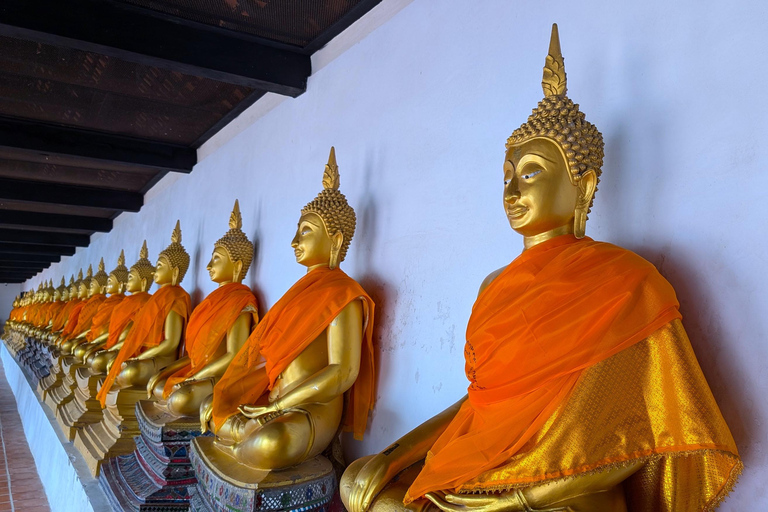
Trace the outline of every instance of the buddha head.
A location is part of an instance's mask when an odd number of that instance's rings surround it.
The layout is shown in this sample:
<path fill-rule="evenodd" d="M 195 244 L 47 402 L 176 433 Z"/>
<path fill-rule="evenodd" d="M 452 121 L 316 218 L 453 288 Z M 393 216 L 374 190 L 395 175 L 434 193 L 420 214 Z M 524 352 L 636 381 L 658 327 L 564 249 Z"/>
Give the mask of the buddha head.
<path fill-rule="evenodd" d="M 78 287 L 73 275 L 71 275 L 68 287 L 67 300 L 74 300 L 77 296 L 77 291 Z M 82 270 L 79 275 L 82 276 Z"/>
<path fill-rule="evenodd" d="M 82 268 L 79 271 L 77 278 L 74 283 L 74 289 L 70 287 L 70 294 L 72 298 L 77 298 L 81 300 L 80 291 L 83 287 L 84 280 Z M 87 286 L 85 286 L 85 289 L 87 293 Z"/>
<path fill-rule="evenodd" d="M 169 284 L 173 285 L 177 285 L 182 281 L 189 266 L 190 259 L 189 255 L 181 243 L 182 239 L 182 235 L 180 227 L 180 223 L 178 220 L 171 237 L 171 244 L 159 254 L 154 277 L 154 281 L 161 286 Z"/>
<path fill-rule="evenodd" d="M 333 146 L 323 174 L 323 190 L 309 203 L 302 209 L 297 230 L 291 244 L 294 249 L 297 262 L 309 268 L 320 266 L 327 266 L 332 269 L 337 267 L 344 259 L 354 234 L 356 223 L 355 211 L 348 203 L 345 197 L 339 190 L 340 179 Z"/>
<path fill-rule="evenodd" d="M 572 233 L 579 238 L 585 235 L 586 223 L 600 176 L 603 159 L 603 138 L 597 128 L 586 120 L 578 105 L 566 96 L 566 77 L 557 26 L 553 25 L 549 51 L 545 61 L 542 85 L 545 96 L 525 123 L 515 130 L 507 140 L 504 167 L 504 206 L 511 227 L 525 237 L 533 237 L 547 232 Z"/>
<path fill-rule="evenodd" d="M 106 292 L 112 295 L 124 293 L 128 278 L 128 270 L 125 264 L 124 250 L 121 250 L 117 263 L 117 267 L 110 272 L 107 279 Z"/>
<path fill-rule="evenodd" d="M 126 285 L 126 291 L 131 293 L 146 292 L 150 289 L 155 272 L 155 268 L 148 258 L 148 252 L 146 240 L 144 240 L 140 253 L 140 258 L 130 269 L 128 273 Z"/>
<path fill-rule="evenodd" d="M 68 296 L 68 291 L 65 279 L 62 275 L 60 286 L 54 290 L 54 301 L 58 302 L 61 301 L 66 301 Z"/>
<path fill-rule="evenodd" d="M 239 207 L 239 203 L 236 199 L 229 221 L 229 231 L 214 244 L 214 250 L 210 261 L 207 266 L 211 280 L 221 285 L 232 282 L 241 282 L 245 277 L 253 259 L 254 249 L 253 245 L 242 230 L 242 218 Z"/>
<path fill-rule="evenodd" d="M 108 282 L 108 276 L 105 271 L 105 266 L 103 258 L 101 258 L 98 266 L 98 270 L 96 274 L 92 276 L 89 286 L 88 297 L 91 297 L 95 295 L 102 295 L 105 293 Z"/>
<path fill-rule="evenodd" d="M 47 303 L 53 301 L 54 289 L 53 285 L 52 280 L 48 280 L 50 281 L 44 282 L 45 286 L 43 292 L 43 301 Z"/>
<path fill-rule="evenodd" d="M 78 285 L 78 298 L 85 299 L 89 297 L 91 283 L 93 275 L 92 265 L 89 265 L 86 274 L 85 278 L 80 281 Z"/>

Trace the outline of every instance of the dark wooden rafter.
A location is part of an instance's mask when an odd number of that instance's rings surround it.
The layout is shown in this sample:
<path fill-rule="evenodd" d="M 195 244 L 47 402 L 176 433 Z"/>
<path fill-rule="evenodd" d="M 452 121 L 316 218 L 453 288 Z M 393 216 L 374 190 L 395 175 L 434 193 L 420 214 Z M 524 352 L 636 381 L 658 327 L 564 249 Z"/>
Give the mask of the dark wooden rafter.
<path fill-rule="evenodd" d="M 111 230 L 113 223 L 111 219 L 104 218 L 73 215 L 60 215 L 42 213 L 11 210 L 0 210 L 0 225 L 4 225 L 57 228 L 101 232 L 107 232 Z"/>
<path fill-rule="evenodd" d="M 0 269 L 38 269 L 47 268 L 51 263 L 33 262 L 5 261 L 0 257 Z"/>
<path fill-rule="evenodd" d="M 301 50 L 240 33 L 193 22 L 110 0 L 4 0 L 0 5 L 0 35 L 19 38 L 113 56 L 124 60 L 295 97 L 304 92 L 311 69 L 310 57 Z"/>
<path fill-rule="evenodd" d="M 51 232 L 24 230 L 8 229 L 0 228 L 0 242 L 15 242 L 31 244 L 40 244 L 56 246 L 67 246 L 86 247 L 90 241 L 90 235 Z"/>
<path fill-rule="evenodd" d="M 134 212 L 138 212 L 143 204 L 143 197 L 140 193 L 101 188 L 30 181 L 0 178 L 0 199 L 48 203 L 63 205 L 85 206 L 99 208 L 116 209 Z"/>
<path fill-rule="evenodd" d="M 141 140 L 123 136 L 60 126 L 0 117 L 0 147 L 17 152 L 19 159 L 23 159 L 26 152 L 35 161 L 39 155 L 47 156 L 52 155 L 83 160 L 105 161 L 177 172 L 190 172 L 197 161 L 196 150 L 181 145 Z M 4 4 L 0 3 L 0 12 Z"/>
<path fill-rule="evenodd" d="M 63 256 L 62 255 L 70 256 L 74 255 L 76 248 L 75 246 L 58 246 L 39 244 L 31 244 L 12 242 L 0 242 L 0 253 L 6 253 L 25 254 L 36 255 L 40 254 L 45 255 Z"/>
<path fill-rule="evenodd" d="M 57 254 L 34 254 L 0 251 L 0 261 L 8 262 L 10 263 L 23 261 L 40 263 L 42 265 L 46 265 L 52 263 L 60 262 L 61 256 Z"/>

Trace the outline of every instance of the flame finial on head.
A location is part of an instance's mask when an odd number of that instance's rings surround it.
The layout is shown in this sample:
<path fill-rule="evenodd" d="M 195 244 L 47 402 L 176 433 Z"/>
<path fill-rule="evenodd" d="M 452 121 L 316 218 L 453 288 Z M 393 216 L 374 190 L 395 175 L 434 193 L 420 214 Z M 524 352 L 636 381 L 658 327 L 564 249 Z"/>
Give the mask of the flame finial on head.
<path fill-rule="evenodd" d="M 171 244 L 162 251 L 160 253 L 158 257 L 165 257 L 173 268 L 177 268 L 179 270 L 177 284 L 184 280 L 183 279 L 189 266 L 190 257 L 181 243 L 182 239 L 182 234 L 179 220 L 178 220 L 171 236 Z"/>
<path fill-rule="evenodd" d="M 328 162 L 325 167 L 322 181 L 324 189 L 331 190 L 338 190 L 340 186 L 340 179 L 338 167 L 336 160 L 335 149 L 332 145 L 330 152 Z"/>
<path fill-rule="evenodd" d="M 144 240 L 142 247 L 140 251 L 139 260 L 129 269 L 137 272 L 140 279 L 146 279 L 151 286 L 153 275 L 155 271 L 155 267 L 148 258 L 149 255 L 146 240 Z"/>
<path fill-rule="evenodd" d="M 545 97 L 554 96 L 565 96 L 567 92 L 567 81 L 563 57 L 561 51 L 557 24 L 553 24 L 549 49 L 549 52 L 545 60 L 545 66 L 543 72 L 542 87 Z"/>
<path fill-rule="evenodd" d="M 128 277 L 128 270 L 125 264 L 125 259 L 124 250 L 121 250 L 117 263 L 117 267 L 110 272 L 110 276 L 114 276 L 119 283 L 123 284 L 127 283 Z"/>

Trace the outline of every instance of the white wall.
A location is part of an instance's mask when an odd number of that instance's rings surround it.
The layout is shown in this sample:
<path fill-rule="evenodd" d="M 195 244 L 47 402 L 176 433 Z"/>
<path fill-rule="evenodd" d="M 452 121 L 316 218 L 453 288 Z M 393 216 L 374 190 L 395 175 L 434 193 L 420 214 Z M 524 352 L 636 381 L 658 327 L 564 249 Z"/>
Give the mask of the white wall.
<path fill-rule="evenodd" d="M 364 284 L 378 303 L 379 399 L 366 441 L 347 445 L 356 456 L 377 450 L 465 394 L 462 351 L 465 326 L 478 286 L 486 274 L 512 260 L 521 250 L 521 239 L 509 229 L 501 208 L 503 143 L 541 98 L 540 79 L 552 21 L 559 23 L 571 96 L 605 135 L 607 160 L 588 231 L 592 236 L 628 247 L 652 260 L 678 290 L 685 323 L 709 381 L 745 459 L 746 473 L 722 511 L 768 508 L 764 481 L 768 466 L 768 353 L 767 242 L 762 235 L 768 216 L 768 156 L 760 148 L 768 137 L 765 95 L 768 4 L 748 1 L 544 2 L 416 0 L 314 75 L 304 96 L 280 103 L 202 161 L 189 176 L 168 178 L 149 194 L 142 212 L 119 217 L 111 234 L 95 237 L 90 247 L 54 266 L 29 284 L 71 273 L 105 255 L 111 268 L 123 247 L 132 263 L 145 236 L 153 258 L 167 243 L 176 218 L 180 218 L 193 265 L 183 284 L 198 300 L 214 288 L 204 269 L 214 241 L 224 233 L 233 199 L 240 198 L 247 232 L 258 242 L 258 256 L 246 282 L 257 289 L 265 310 L 302 274 L 289 245 L 301 207 L 318 193 L 329 146 L 336 145 L 343 190 L 358 211 L 359 227 L 345 269 Z"/>
<path fill-rule="evenodd" d="M 22 284 L 16 284 L 0 283 L 0 324 L 4 323 L 7 319 L 12 308 L 13 301 L 16 296 L 20 295 L 22 288 Z"/>

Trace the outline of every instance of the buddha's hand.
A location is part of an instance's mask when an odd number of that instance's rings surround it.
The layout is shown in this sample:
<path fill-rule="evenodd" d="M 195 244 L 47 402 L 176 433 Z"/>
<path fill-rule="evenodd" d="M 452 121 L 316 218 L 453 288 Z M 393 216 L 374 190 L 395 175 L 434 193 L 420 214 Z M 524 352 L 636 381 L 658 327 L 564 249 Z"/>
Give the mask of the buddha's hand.
<path fill-rule="evenodd" d="M 444 512 L 513 512 L 530 510 L 526 507 L 524 500 L 517 491 L 489 494 L 473 494 L 469 495 L 446 493 L 439 491 L 428 493 L 424 496 Z M 556 509 L 559 510 L 568 510 L 566 509 Z"/>
<path fill-rule="evenodd" d="M 209 424 L 212 419 L 212 404 L 213 406 L 212 396 L 210 396 L 204 400 L 200 407 L 200 419 L 201 433 L 206 433 L 209 429 Z"/>
<path fill-rule="evenodd" d="M 364 465 L 355 478 L 348 500 L 349 512 L 366 512 L 378 494 L 383 490 L 393 477 L 393 471 L 396 473 L 390 465 L 386 455 L 380 453 L 375 455 Z"/>
<path fill-rule="evenodd" d="M 161 378 L 163 377 L 162 372 L 160 372 L 155 374 L 150 378 L 146 388 L 148 400 L 152 398 L 154 394 L 154 389 Z"/>
<path fill-rule="evenodd" d="M 278 415 L 279 415 L 280 411 L 275 402 L 264 406 L 249 405 L 245 404 L 239 406 L 238 409 L 245 417 L 256 420 L 262 426 L 269 421 Z"/>

